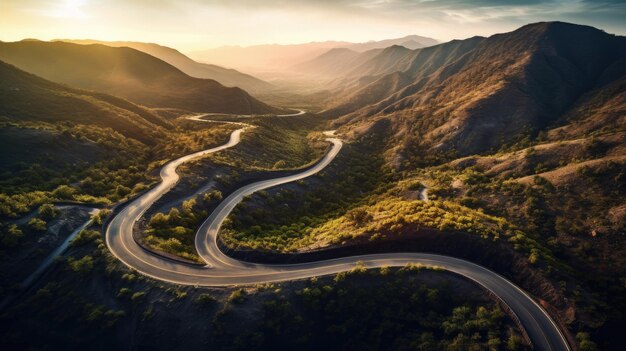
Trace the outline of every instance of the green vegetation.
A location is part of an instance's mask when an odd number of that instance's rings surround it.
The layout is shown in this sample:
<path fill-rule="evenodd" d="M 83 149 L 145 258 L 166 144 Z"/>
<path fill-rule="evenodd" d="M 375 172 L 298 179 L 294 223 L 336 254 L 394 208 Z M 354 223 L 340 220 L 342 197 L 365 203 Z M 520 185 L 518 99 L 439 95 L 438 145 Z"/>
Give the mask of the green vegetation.
<path fill-rule="evenodd" d="M 182 205 L 182 209 L 172 208 L 167 214 L 157 213 L 151 217 L 145 232 L 145 244 L 154 249 L 173 254 L 186 259 L 198 262 L 202 262 L 195 252 L 194 240 L 195 230 L 208 215 L 207 208 L 215 207 L 222 197 L 220 192 L 215 190 L 204 194 L 200 202 L 194 199 L 186 200 Z"/>
<path fill-rule="evenodd" d="M 19 229 L 17 225 L 11 224 L 5 230 L 4 225 L 0 227 L 2 233 L 2 237 L 0 242 L 4 248 L 11 248 L 17 246 L 24 235 L 21 229 Z"/>
<path fill-rule="evenodd" d="M 437 280 L 426 285 L 420 277 L 424 274 L 410 269 L 395 269 L 384 274 L 374 271 L 358 270 L 342 275 L 342 279 L 312 279 L 293 294 L 283 289 L 273 289 L 273 296 L 262 303 L 261 314 L 244 328 L 233 327 L 237 310 L 233 307 L 216 316 L 214 333 L 218 344 L 228 344 L 226 350 L 270 349 L 333 350 L 377 350 L 381 349 L 414 350 L 527 350 L 520 336 L 500 308 L 491 302 L 481 301 L 468 293 L 462 300 L 459 293 L 444 280 Z M 241 307 L 246 309 L 246 301 Z"/>
<path fill-rule="evenodd" d="M 243 170 L 271 170 L 300 168 L 319 159 L 328 146 L 324 136 L 320 133 L 314 131 L 320 129 L 325 121 L 307 116 L 286 117 L 264 117 L 252 119 L 247 119 L 243 122 L 254 124 L 255 128 L 248 128 L 242 135 L 242 141 L 237 147 L 229 149 L 224 152 L 213 155 L 212 159 L 221 163 L 231 165 Z"/>
<path fill-rule="evenodd" d="M 244 120 L 256 126 L 246 130 L 242 136 L 242 142 L 236 147 L 210 156 L 211 161 L 216 162 L 220 165 L 228 165 L 230 172 L 216 176 L 215 179 L 221 188 L 230 190 L 242 172 L 300 168 L 317 160 L 328 146 L 321 133 L 310 131 L 318 127 L 322 121 L 300 116 L 295 118 L 263 117 Z M 194 235 L 198 227 L 206 218 L 210 210 L 215 207 L 222 197 L 220 191 L 211 191 L 198 198 L 185 201 L 180 208 L 171 208 L 168 213 L 157 213 L 151 217 L 142 239 L 145 245 L 153 249 L 175 255 L 191 261 L 201 262 L 195 251 Z M 190 177 L 202 172 L 201 164 L 205 161 L 198 161 L 186 166 L 181 170 L 185 176 Z M 349 197 L 349 189 L 342 189 L 342 194 Z"/>
<path fill-rule="evenodd" d="M 33 218 L 28 221 L 28 225 L 32 230 L 42 232 L 47 230 L 47 222 L 38 218 Z"/>
<path fill-rule="evenodd" d="M 243 289 L 237 289 L 230 294 L 227 300 L 229 303 L 236 304 L 242 304 L 245 299 L 247 295 L 246 291 Z"/>
<path fill-rule="evenodd" d="M 94 242 L 101 238 L 101 235 L 99 231 L 93 230 L 81 230 L 77 235 L 72 241 L 71 244 L 72 246 L 76 247 L 84 245 L 88 243 Z"/>
<path fill-rule="evenodd" d="M 391 176 L 388 170 L 383 167 L 383 160 L 372 153 L 366 145 L 360 146 L 345 145 L 336 160 L 324 170 L 314 177 L 308 178 L 295 184 L 258 193 L 238 205 L 226 221 L 219 235 L 229 246 L 282 251 L 288 251 L 311 244 L 318 239 L 313 233 L 315 229 L 357 207 L 362 203 L 367 203 L 372 192 L 379 192 L 388 187 Z M 358 210 L 352 214 L 358 217 Z M 368 220 L 366 216 L 358 220 Z"/>
<path fill-rule="evenodd" d="M 71 270 L 84 276 L 85 275 L 92 271 L 94 264 L 94 259 L 90 256 L 86 255 L 79 259 L 75 259 L 72 257 L 68 258 L 67 262 L 69 267 Z"/>
<path fill-rule="evenodd" d="M 111 130 L 93 126 L 75 125 L 68 122 L 53 125 L 41 122 L 5 122 L 0 131 L 7 126 L 61 135 L 65 144 L 75 140 L 95 148 L 92 152 L 101 156 L 96 160 L 84 159 L 85 155 L 75 156 L 82 160 L 74 164 L 67 164 L 67 160 L 57 160 L 60 154 L 66 157 L 66 153 L 50 154 L 51 160 L 24 159 L 12 169 L 6 169 L 0 178 L 0 217 L 17 217 L 36 207 L 58 201 L 74 201 L 90 203 L 111 204 L 135 195 L 147 189 L 156 180 L 147 173 L 159 166 L 166 160 L 210 147 L 226 140 L 233 127 L 226 125 L 209 125 L 197 130 L 187 130 L 182 126 L 161 136 L 157 145 L 150 147 Z M 79 147 L 78 143 L 67 147 Z"/>

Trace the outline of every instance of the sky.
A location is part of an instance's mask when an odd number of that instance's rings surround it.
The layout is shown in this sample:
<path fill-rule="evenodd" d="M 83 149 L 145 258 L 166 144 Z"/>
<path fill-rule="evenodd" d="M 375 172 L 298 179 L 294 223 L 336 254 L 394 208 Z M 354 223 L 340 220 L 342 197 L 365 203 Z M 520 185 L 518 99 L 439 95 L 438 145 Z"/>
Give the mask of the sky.
<path fill-rule="evenodd" d="M 431 37 L 443 41 L 510 31 L 524 24 L 541 21 L 564 21 L 595 26 L 610 33 L 626 35 L 626 0 L 359 0 L 118 0 L 0 0 L 0 41 L 15 41 L 28 38 L 47 40 L 62 38 L 71 39 L 123 40 L 154 42 L 188 52 L 227 45 L 286 44 L 331 40 L 358 42 L 395 38 L 413 34 Z"/>

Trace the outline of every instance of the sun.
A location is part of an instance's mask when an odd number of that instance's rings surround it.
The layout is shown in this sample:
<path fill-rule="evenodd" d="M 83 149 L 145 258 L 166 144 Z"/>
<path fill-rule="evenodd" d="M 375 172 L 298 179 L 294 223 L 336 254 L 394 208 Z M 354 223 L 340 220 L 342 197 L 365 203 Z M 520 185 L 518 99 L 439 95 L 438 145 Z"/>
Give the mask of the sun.
<path fill-rule="evenodd" d="M 87 0 L 63 0 L 49 11 L 49 14 L 54 17 L 65 18 L 79 19 L 83 19 L 87 17 L 87 15 L 84 9 L 88 2 Z"/>

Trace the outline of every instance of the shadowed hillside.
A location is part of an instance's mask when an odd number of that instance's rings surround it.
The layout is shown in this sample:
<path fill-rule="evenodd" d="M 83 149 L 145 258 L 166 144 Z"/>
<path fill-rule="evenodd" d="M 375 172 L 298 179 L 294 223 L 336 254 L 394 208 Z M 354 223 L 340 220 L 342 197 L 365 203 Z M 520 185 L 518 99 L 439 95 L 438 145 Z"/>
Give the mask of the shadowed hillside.
<path fill-rule="evenodd" d="M 168 47 L 152 43 L 132 42 L 119 41 L 111 42 L 92 40 L 69 40 L 63 39 L 57 41 L 87 45 L 92 44 L 100 44 L 113 47 L 129 47 L 146 53 L 164 61 L 179 69 L 187 75 L 198 78 L 210 79 L 214 80 L 227 87 L 239 87 L 251 93 L 262 92 L 273 89 L 271 84 L 247 74 L 234 70 L 215 65 L 196 62 L 175 49 Z"/>
<path fill-rule="evenodd" d="M 94 90 L 122 97 L 137 103 L 152 107 L 168 107 L 200 112 L 251 113 L 272 113 L 278 110 L 255 99 L 239 88 L 227 88 L 213 80 L 192 78 L 171 65 L 145 53 L 129 48 L 115 48 L 102 45 L 83 45 L 58 42 L 23 41 L 11 43 L 0 43 L 0 59 L 19 68 L 50 80 L 84 89 Z"/>
<path fill-rule="evenodd" d="M 163 128 L 171 127 L 170 123 L 149 110 L 119 98 L 104 94 L 72 88 L 48 81 L 18 69 L 11 65 L 0 61 L 0 75 L 2 79 L 0 83 L 0 116 L 19 121 L 36 121 L 56 123 L 65 121 L 111 128 L 126 136 L 134 138 L 148 144 L 152 144 L 156 132 Z"/>
<path fill-rule="evenodd" d="M 338 116 L 348 113 L 336 123 L 349 123 L 353 132 L 360 134 L 382 119 L 387 119 L 394 137 L 394 145 L 401 145 L 396 156 L 408 157 L 417 150 L 452 151 L 463 156 L 499 147 L 515 138 L 534 133 L 559 121 L 566 115 L 571 119 L 581 114 L 571 109 L 584 110 L 591 108 L 585 104 L 586 94 L 604 95 L 621 94 L 618 88 L 607 89 L 623 78 L 626 71 L 626 38 L 608 34 L 595 28 L 555 22 L 527 25 L 515 31 L 486 38 L 476 38 L 448 43 L 415 51 L 407 51 L 395 59 L 396 66 L 382 65 L 385 59 L 376 57 L 359 69 L 364 74 L 376 77 L 355 92 L 348 92 L 336 99 L 326 114 Z M 381 74 L 381 67 L 395 71 Z"/>

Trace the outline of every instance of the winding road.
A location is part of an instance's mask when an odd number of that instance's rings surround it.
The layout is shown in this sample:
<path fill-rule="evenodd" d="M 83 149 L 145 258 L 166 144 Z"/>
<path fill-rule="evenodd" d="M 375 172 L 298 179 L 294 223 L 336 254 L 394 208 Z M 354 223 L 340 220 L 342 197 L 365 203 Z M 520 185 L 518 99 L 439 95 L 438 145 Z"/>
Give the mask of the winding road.
<path fill-rule="evenodd" d="M 297 174 L 256 182 L 238 189 L 222 201 L 201 226 L 196 235 L 195 244 L 200 257 L 206 262 L 206 266 L 195 266 L 158 256 L 142 248 L 132 237 L 133 226 L 152 205 L 178 182 L 177 167 L 188 161 L 235 146 L 239 143 L 242 131 L 251 126 L 237 122 L 228 122 L 243 126 L 233 132 L 226 144 L 176 159 L 163 166 L 160 173 L 162 180 L 160 184 L 126 205 L 110 222 L 106 230 L 106 242 L 112 254 L 132 269 L 152 278 L 178 284 L 202 286 L 225 286 L 273 282 L 300 279 L 337 273 L 353 269 L 358 265 L 368 268 L 378 268 L 388 266 L 403 266 L 413 263 L 436 266 L 461 275 L 476 282 L 495 295 L 513 311 L 536 350 L 571 350 L 563 334 L 549 315 L 532 297 L 508 280 L 492 271 L 467 261 L 446 256 L 420 253 L 394 253 L 361 255 L 300 264 L 259 264 L 240 261 L 225 255 L 217 246 L 217 237 L 220 227 L 227 216 L 244 197 L 257 191 L 308 177 L 324 169 L 342 149 L 342 141 L 333 137 L 332 132 L 326 132 L 331 148 L 317 164 Z M 201 119 L 206 115 L 189 117 L 195 121 L 214 122 Z"/>

